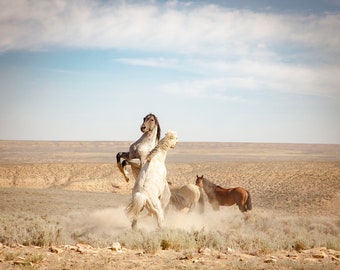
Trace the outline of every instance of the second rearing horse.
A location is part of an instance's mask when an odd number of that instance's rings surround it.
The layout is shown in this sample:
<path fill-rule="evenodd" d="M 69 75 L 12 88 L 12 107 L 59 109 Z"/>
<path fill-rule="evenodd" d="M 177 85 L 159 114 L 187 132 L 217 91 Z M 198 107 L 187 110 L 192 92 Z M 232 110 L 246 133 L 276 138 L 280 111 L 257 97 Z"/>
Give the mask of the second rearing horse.
<path fill-rule="evenodd" d="M 132 174 L 136 180 L 141 168 L 144 164 L 147 156 L 150 152 L 158 143 L 160 138 L 161 130 L 158 119 L 155 115 L 150 113 L 144 117 L 140 129 L 143 133 L 141 137 L 135 142 L 131 145 L 128 152 L 121 152 L 117 153 L 116 158 L 117 162 L 117 166 L 127 182 L 130 180 L 127 169 L 126 170 L 126 165 L 131 165 Z"/>

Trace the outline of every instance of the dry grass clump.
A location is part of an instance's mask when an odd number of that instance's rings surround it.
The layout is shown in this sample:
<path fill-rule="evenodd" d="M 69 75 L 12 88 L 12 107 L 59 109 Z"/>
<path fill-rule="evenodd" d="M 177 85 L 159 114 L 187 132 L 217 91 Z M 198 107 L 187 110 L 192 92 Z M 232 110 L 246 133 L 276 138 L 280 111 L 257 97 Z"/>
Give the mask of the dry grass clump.
<path fill-rule="evenodd" d="M 118 241 L 122 243 L 125 247 L 132 249 L 140 249 L 150 253 L 154 253 L 159 249 L 165 250 L 170 249 L 178 251 L 183 250 L 191 250 L 200 251 L 205 248 L 209 248 L 217 250 L 225 250 L 226 247 L 223 241 L 223 235 L 219 232 L 210 232 L 203 230 L 190 230 L 188 231 L 180 229 L 166 229 L 153 232 L 152 233 L 145 230 L 130 230 L 118 236 Z"/>
<path fill-rule="evenodd" d="M 128 230 L 118 236 L 118 240 L 126 247 L 136 249 L 143 249 L 147 251 L 153 252 L 158 249 L 191 250 L 199 251 L 205 248 L 209 248 L 217 251 L 224 252 L 229 248 L 236 251 L 254 255 L 267 254 L 280 250 L 298 250 L 324 246 L 331 249 L 340 250 L 340 240 L 339 242 L 340 229 L 338 225 L 339 220 L 326 217 L 316 217 L 282 216 L 265 213 L 255 213 L 250 216 L 244 216 L 239 213 L 235 213 L 224 218 L 223 215 L 215 216 L 214 223 L 209 224 L 205 227 L 191 229 L 185 228 L 170 229 L 171 228 L 150 232 L 146 230 L 142 230 L 132 231 Z M 213 220 L 209 215 L 205 220 Z M 187 218 L 192 220 L 192 216 Z"/>
<path fill-rule="evenodd" d="M 268 254 L 280 250 L 300 250 L 323 246 L 335 250 L 340 250 L 340 219 L 318 216 L 303 217 L 299 216 L 287 216 L 266 211 L 253 211 L 245 216 L 238 211 L 228 208 L 229 212 L 224 209 L 218 212 L 208 211 L 202 215 L 195 213 L 180 216 L 180 224 L 176 218 L 176 226 L 170 222 L 173 217 L 168 216 L 169 222 L 164 229 L 157 230 L 152 216 L 140 221 L 140 229 L 131 231 L 129 221 L 122 210 L 112 209 L 90 212 L 79 213 L 66 217 L 58 223 L 49 221 L 45 218 L 28 214 L 0 215 L 0 242 L 6 245 L 16 243 L 27 245 L 45 246 L 63 244 L 70 244 L 78 242 L 85 242 L 95 247 L 108 247 L 114 242 L 119 241 L 125 248 L 143 250 L 148 253 L 154 253 L 158 250 L 165 249 L 192 251 L 200 251 L 206 248 L 220 252 L 225 252 L 229 249 L 239 252 L 255 255 Z"/>
<path fill-rule="evenodd" d="M 307 217 L 278 215 L 267 213 L 256 213 L 255 215 L 245 218 L 243 223 L 237 222 L 237 218 L 228 224 L 228 232 L 226 236 L 227 245 L 231 248 L 251 254 L 255 255 L 266 254 L 282 249 L 289 250 L 293 249 L 298 250 L 324 246 L 331 249 L 340 250 L 340 242 L 339 240 L 340 230 L 338 225 L 339 219 L 330 219 L 329 217 L 315 216 Z"/>
<path fill-rule="evenodd" d="M 27 214 L 15 214 L 13 215 L 0 215 L 0 242 L 6 245 L 10 246 L 14 244 L 21 244 L 27 246 L 31 245 L 40 246 L 49 246 L 53 244 L 56 245 L 62 243 L 61 234 L 62 229 L 56 223 L 52 223 L 38 216 Z"/>

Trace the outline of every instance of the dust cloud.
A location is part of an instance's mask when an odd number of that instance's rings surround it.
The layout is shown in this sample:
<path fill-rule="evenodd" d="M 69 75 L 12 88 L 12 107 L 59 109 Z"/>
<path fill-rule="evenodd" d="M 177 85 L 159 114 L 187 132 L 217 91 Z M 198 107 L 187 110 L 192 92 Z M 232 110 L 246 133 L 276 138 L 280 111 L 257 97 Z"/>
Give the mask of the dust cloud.
<path fill-rule="evenodd" d="M 169 232 L 174 231 L 191 233 L 197 231 L 208 233 L 216 233 L 223 234 L 230 246 L 241 250 L 244 246 L 254 242 L 261 243 L 261 248 L 267 248 L 274 249 L 278 247 L 290 248 L 297 241 L 303 241 L 300 239 L 306 239 L 305 246 L 325 243 L 331 243 L 339 236 L 338 218 L 332 219 L 326 216 L 302 216 L 276 211 L 276 212 L 265 209 L 254 209 L 246 213 L 241 213 L 236 206 L 226 207 L 220 207 L 220 211 L 214 211 L 210 205 L 202 213 L 196 210 L 187 213 L 178 211 L 172 208 L 168 209 L 165 214 L 164 228 L 158 230 L 156 218 L 143 211 L 138 219 L 137 230 L 146 233 L 151 239 L 154 235 L 157 239 L 158 232 Z M 109 208 L 98 210 L 72 212 L 61 221 L 64 236 L 63 241 L 68 243 L 83 242 L 90 243 L 99 246 L 108 246 L 113 243 L 120 240 L 134 242 L 136 237 L 131 228 L 131 221 L 125 210 L 126 205 L 121 205 L 114 208 Z M 255 249 L 255 247 L 246 247 L 249 249 Z"/>
<path fill-rule="evenodd" d="M 87 235 L 98 238 L 109 235 L 113 236 L 118 235 L 131 229 L 131 221 L 125 210 L 125 206 L 122 205 L 115 208 L 110 208 L 92 211 L 81 211 L 73 212 L 63 219 L 62 223 L 67 234 L 78 238 Z M 210 208 L 206 209 L 204 213 L 195 210 L 190 212 L 183 212 L 170 208 L 165 214 L 164 230 L 170 229 L 169 230 L 177 229 L 190 231 L 195 230 L 227 230 L 228 224 L 232 221 L 233 226 L 238 226 L 244 222 L 246 216 L 238 211 L 236 207 L 234 208 L 230 207 L 228 208 L 223 208 L 219 211 L 214 211 Z M 156 218 L 145 211 L 143 211 L 140 215 L 137 226 L 138 229 L 150 232 L 157 230 L 157 223 Z"/>

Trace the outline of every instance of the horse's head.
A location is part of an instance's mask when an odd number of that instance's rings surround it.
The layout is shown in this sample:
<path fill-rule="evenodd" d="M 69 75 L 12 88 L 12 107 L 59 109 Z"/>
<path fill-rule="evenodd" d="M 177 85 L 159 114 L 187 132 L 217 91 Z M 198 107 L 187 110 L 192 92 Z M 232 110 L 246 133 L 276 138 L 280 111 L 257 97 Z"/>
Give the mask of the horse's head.
<path fill-rule="evenodd" d="M 204 178 L 203 174 L 200 178 L 197 174 L 196 176 L 196 182 L 195 182 L 198 187 L 203 188 L 203 183 Z"/>
<path fill-rule="evenodd" d="M 170 148 L 175 148 L 176 145 L 178 141 L 178 137 L 176 131 L 175 131 L 170 130 L 166 132 L 165 137 L 166 143 L 169 147 Z"/>
<path fill-rule="evenodd" d="M 143 118 L 143 122 L 140 128 L 143 133 L 150 132 L 148 131 L 153 131 L 156 127 L 157 129 L 157 140 L 161 139 L 160 138 L 160 135 L 161 131 L 159 123 L 157 117 L 153 114 L 150 113 Z"/>

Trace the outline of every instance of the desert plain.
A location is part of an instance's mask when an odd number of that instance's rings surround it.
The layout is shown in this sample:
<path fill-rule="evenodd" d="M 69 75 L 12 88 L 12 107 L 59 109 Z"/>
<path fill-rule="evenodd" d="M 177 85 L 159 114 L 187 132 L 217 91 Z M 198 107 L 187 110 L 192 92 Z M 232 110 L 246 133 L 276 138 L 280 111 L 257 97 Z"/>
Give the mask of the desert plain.
<path fill-rule="evenodd" d="M 241 186 L 251 192 L 253 209 L 245 214 L 241 213 L 236 206 L 221 207 L 219 211 L 213 211 L 206 199 L 204 214 L 194 210 L 188 213 L 179 212 L 171 208 L 166 212 L 164 228 L 158 230 L 153 216 L 146 216 L 139 221 L 138 230 L 132 230 L 124 209 L 130 198 L 134 180 L 126 182 L 116 167 L 115 154 L 120 151 L 126 151 L 132 142 L 68 142 L 46 141 L 0 141 L 0 269 L 221 269 L 340 269 L 340 145 L 310 144 L 230 143 L 196 142 L 179 142 L 175 149 L 169 150 L 166 162 L 168 181 L 175 187 L 194 182 L 197 175 L 203 175 L 208 179 L 224 187 Z"/>

